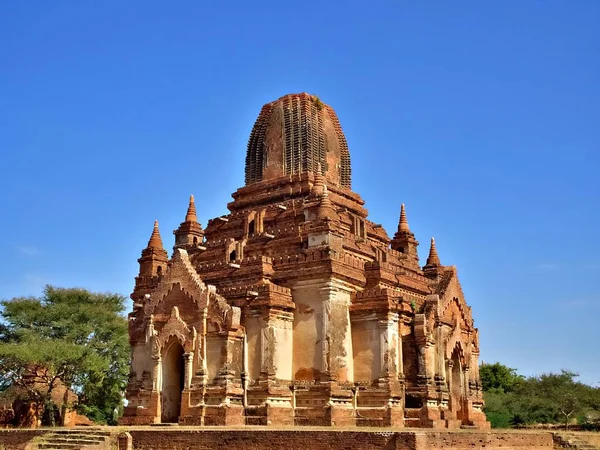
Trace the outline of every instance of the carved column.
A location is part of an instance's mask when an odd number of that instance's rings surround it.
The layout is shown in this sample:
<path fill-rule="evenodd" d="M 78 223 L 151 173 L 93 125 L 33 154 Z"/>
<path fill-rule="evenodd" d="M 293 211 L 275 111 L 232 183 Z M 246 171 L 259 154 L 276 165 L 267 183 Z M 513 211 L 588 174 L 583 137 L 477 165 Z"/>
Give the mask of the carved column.
<path fill-rule="evenodd" d="M 207 309 L 203 308 L 201 315 L 201 328 L 198 333 L 197 346 L 196 350 L 197 360 L 195 376 L 196 381 L 202 386 L 207 385 L 208 375 L 207 361 L 206 354 L 207 344 L 206 340 L 207 324 Z"/>
<path fill-rule="evenodd" d="M 396 323 L 397 328 L 398 342 L 397 340 L 398 366 L 398 380 L 404 380 L 404 370 L 403 347 L 403 336 L 402 332 L 403 326 L 402 322 L 399 319 L 397 325 Z"/>
<path fill-rule="evenodd" d="M 260 358 L 261 362 L 260 379 L 260 383 L 268 383 L 269 379 L 275 379 L 274 360 L 274 354 L 276 345 L 274 332 L 272 324 L 270 323 L 268 311 L 266 315 L 260 318 L 261 329 L 260 340 Z"/>
<path fill-rule="evenodd" d="M 159 423 L 161 419 L 161 403 L 162 379 L 162 362 L 160 354 L 152 356 L 153 365 L 152 370 L 152 391 L 150 395 L 149 409 L 153 417 L 152 422 Z"/>
<path fill-rule="evenodd" d="M 444 326 L 439 323 L 436 326 L 436 333 L 437 337 L 436 340 L 437 344 L 435 349 L 436 359 L 436 375 L 435 379 L 439 390 L 446 390 L 446 381 L 448 377 L 446 373 L 445 349 L 444 342 Z"/>
<path fill-rule="evenodd" d="M 330 380 L 344 382 L 354 380 L 350 317 L 349 313 L 350 297 L 351 291 L 334 282 L 328 282 L 320 290 L 322 297 L 322 334 L 323 338 L 322 353 L 322 363 L 323 371 Z M 335 328 L 330 327 L 330 323 L 335 323 Z"/>
<path fill-rule="evenodd" d="M 399 343 L 398 326 L 398 315 L 395 313 L 390 313 L 386 319 L 379 321 L 380 337 L 380 359 L 381 363 L 380 372 L 380 381 L 398 378 L 399 355 L 398 354 Z"/>
<path fill-rule="evenodd" d="M 416 342 L 418 349 L 418 385 L 428 385 L 432 382 L 434 369 L 433 366 L 435 363 L 433 352 L 434 343 L 429 340 L 426 319 L 424 314 L 416 314 L 415 319 L 414 326 Z"/>
<path fill-rule="evenodd" d="M 193 360 L 194 353 L 191 351 L 183 354 L 184 360 L 184 389 L 190 389 L 191 385 L 192 374 Z"/>
<path fill-rule="evenodd" d="M 152 372 L 153 392 L 162 392 L 162 359 L 160 355 L 156 355 L 152 357 L 153 365 Z"/>

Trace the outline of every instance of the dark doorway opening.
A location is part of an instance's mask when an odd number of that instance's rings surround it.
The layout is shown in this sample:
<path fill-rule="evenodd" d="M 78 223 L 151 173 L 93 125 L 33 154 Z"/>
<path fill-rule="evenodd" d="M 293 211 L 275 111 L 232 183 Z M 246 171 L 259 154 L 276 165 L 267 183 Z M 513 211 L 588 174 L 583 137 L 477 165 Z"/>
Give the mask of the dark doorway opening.
<path fill-rule="evenodd" d="M 164 353 L 162 369 L 161 417 L 161 422 L 166 423 L 178 423 L 181 407 L 181 395 L 184 385 L 184 360 L 183 356 L 184 352 L 183 348 L 177 340 L 171 340 Z"/>

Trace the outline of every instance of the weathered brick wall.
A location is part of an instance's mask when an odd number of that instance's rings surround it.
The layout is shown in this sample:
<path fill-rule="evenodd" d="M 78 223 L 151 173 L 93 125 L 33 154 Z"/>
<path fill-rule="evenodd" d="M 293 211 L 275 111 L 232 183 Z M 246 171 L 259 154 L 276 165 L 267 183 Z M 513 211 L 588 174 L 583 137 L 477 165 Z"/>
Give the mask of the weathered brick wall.
<path fill-rule="evenodd" d="M 25 450 L 28 443 L 38 436 L 40 436 L 48 432 L 47 430 L 35 430 L 13 429 L 0 429 L 0 449 L 5 450 Z"/>
<path fill-rule="evenodd" d="M 354 431 L 321 431 L 315 432 L 299 430 L 279 431 L 247 430 L 176 430 L 170 431 L 130 430 L 133 440 L 133 447 L 137 450 L 163 450 L 167 441 L 169 450 L 209 450 L 221 448 L 231 450 L 256 450 L 305 449 L 338 450 L 345 449 L 378 450 L 382 449 L 391 450 L 396 450 L 396 433 L 369 433 Z M 397 447 L 403 450 L 414 450 L 414 446 Z M 414 441 L 414 436 L 406 436 L 406 438 Z"/>
<path fill-rule="evenodd" d="M 548 432 L 508 432 L 450 431 L 439 432 L 433 431 L 410 431 L 396 432 L 392 431 L 326 430 L 271 430 L 259 429 L 249 430 L 193 429 L 180 428 L 171 430 L 149 429 L 129 429 L 135 450 L 205 450 L 214 449 L 243 450 L 274 450 L 298 448 L 304 450 L 316 449 L 329 450 L 363 449 L 368 450 L 468 450 L 478 449 L 493 450 L 551 450 L 553 446 L 552 434 Z M 48 430 L 24 430 L 0 430 L 0 447 L 4 450 L 26 450 L 28 444 L 36 437 L 48 432 Z"/>
<path fill-rule="evenodd" d="M 232 450 L 272 450 L 290 448 L 330 450 L 348 449 L 423 450 L 471 450 L 475 449 L 498 450 L 548 450 L 553 448 L 552 434 L 546 432 L 532 433 L 504 432 L 474 432 L 470 431 L 458 432 L 374 432 L 351 430 L 337 431 L 281 430 L 178 430 L 130 430 L 135 450 L 155 450 L 164 449 L 167 441 L 170 450 L 199 450 L 219 448 L 226 448 Z"/>
<path fill-rule="evenodd" d="M 468 450 L 484 448 L 487 450 L 492 449 L 510 450 L 515 449 L 540 450 L 553 448 L 553 441 L 552 434 L 548 432 L 524 433 L 526 432 L 488 432 L 468 431 L 446 432 L 437 432 L 431 431 L 422 434 L 424 436 L 422 449 L 435 450 L 443 449 L 448 450 Z"/>

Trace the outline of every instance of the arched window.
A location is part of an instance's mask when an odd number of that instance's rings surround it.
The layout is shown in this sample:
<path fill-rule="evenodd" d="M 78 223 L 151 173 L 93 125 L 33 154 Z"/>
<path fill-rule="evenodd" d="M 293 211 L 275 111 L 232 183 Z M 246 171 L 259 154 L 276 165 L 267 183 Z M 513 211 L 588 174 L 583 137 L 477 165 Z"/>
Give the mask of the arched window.
<path fill-rule="evenodd" d="M 158 266 L 157 269 L 157 276 L 161 277 L 162 275 L 162 266 Z"/>
<path fill-rule="evenodd" d="M 198 243 L 198 239 L 199 238 L 195 237 L 193 239 L 193 244 L 195 247 Z"/>
<path fill-rule="evenodd" d="M 237 254 L 235 250 L 231 251 L 231 252 L 229 256 L 229 260 L 232 262 L 236 260 L 237 258 Z"/>
<path fill-rule="evenodd" d="M 248 235 L 250 236 L 254 234 L 255 232 L 255 221 L 254 219 L 249 222 L 248 231 Z"/>

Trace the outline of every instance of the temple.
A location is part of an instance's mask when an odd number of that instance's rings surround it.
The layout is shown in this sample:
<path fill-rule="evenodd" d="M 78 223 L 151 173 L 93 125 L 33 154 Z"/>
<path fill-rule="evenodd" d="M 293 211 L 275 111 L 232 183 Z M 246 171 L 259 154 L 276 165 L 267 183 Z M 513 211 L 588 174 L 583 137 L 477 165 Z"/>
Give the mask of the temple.
<path fill-rule="evenodd" d="M 246 154 L 245 184 L 232 195 L 228 214 L 209 220 L 204 230 L 198 221 L 195 201 L 192 195 L 185 219 L 176 231 L 172 256 L 167 255 L 156 223 L 147 247 L 142 251 L 133 294 L 134 309 L 129 315 L 129 331 L 132 359 L 123 424 L 174 423 L 196 425 L 295 425 L 429 427 L 433 428 L 490 427 L 482 411 L 483 402 L 478 367 L 479 350 L 478 335 L 454 267 L 442 265 L 433 238 L 425 266 L 421 266 L 417 249 L 419 244 L 409 226 L 405 205 L 396 205 L 400 210 L 398 228 L 391 240 L 381 225 L 369 221 L 363 199 L 351 189 L 350 152 L 335 111 L 315 97 L 305 93 L 288 95 L 263 106 L 251 133 Z"/>

